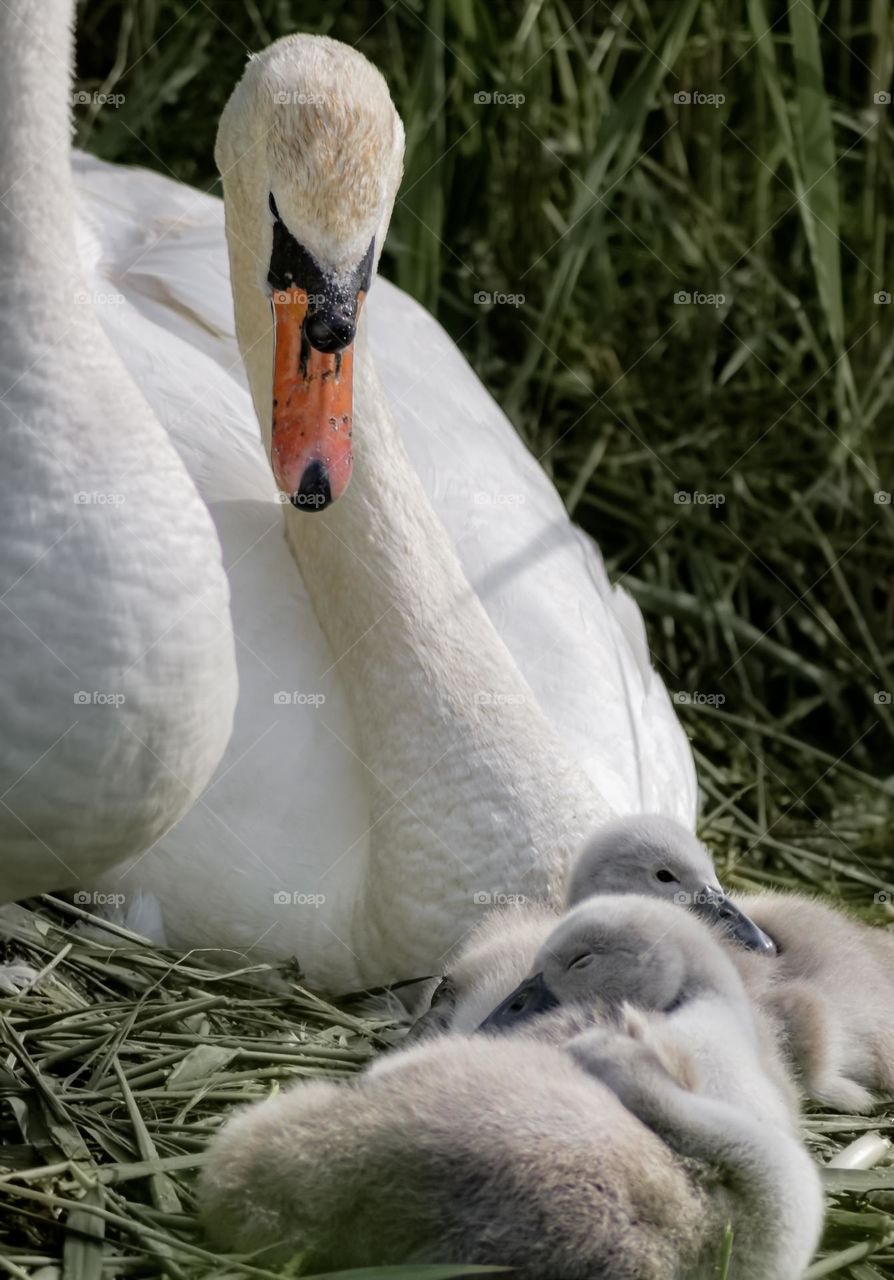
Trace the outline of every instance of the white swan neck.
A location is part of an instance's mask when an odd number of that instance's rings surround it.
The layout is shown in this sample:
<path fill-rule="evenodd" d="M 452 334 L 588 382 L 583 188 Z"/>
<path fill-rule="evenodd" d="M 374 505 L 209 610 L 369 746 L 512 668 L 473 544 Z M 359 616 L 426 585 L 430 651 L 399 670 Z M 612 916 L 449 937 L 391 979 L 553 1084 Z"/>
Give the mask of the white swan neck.
<path fill-rule="evenodd" d="M 42 0 L 38 5 L 26 0 L 5 0 L 0 6 L 0 113 L 4 126 L 0 133 L 0 171 L 4 176 L 4 192 L 0 208 L 0 258 L 3 275 L 29 280 L 29 289 L 51 287 L 70 293 L 77 273 L 72 223 L 73 189 L 70 168 L 71 88 L 73 0 Z"/>

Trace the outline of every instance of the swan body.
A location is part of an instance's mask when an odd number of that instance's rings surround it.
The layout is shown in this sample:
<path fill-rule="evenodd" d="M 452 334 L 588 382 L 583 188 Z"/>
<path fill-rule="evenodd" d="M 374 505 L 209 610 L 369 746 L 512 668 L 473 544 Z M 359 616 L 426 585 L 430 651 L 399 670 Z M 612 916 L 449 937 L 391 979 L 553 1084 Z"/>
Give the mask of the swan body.
<path fill-rule="evenodd" d="M 77 263 L 69 163 L 71 2 L 50 0 L 36 7 L 15 0 L 0 7 L 4 127 L 0 156 L 4 193 L 0 208 L 0 272 L 4 301 L 0 319 L 0 641 L 4 676 L 0 693 L 0 901 L 45 891 L 80 886 L 121 858 L 142 853 L 186 811 L 218 765 L 229 735 L 237 691 L 227 583 L 215 530 L 184 464 L 106 336 L 91 302 L 91 291 Z"/>
<path fill-rule="evenodd" d="M 76 165 L 83 251 L 95 280 L 120 290 L 127 302 L 101 310 L 100 319 L 179 449 L 215 520 L 230 578 L 241 693 L 230 749 L 203 800 L 152 852 L 102 885 L 154 893 L 161 900 L 168 939 L 175 945 L 225 945 L 273 959 L 296 956 L 312 982 L 339 990 L 433 969 L 481 916 L 484 903 L 506 892 L 555 898 L 569 854 L 584 832 L 619 809 L 664 809 L 691 826 L 696 802 L 691 754 L 661 682 L 650 667 L 641 618 L 629 598 L 610 586 L 596 549 L 568 522 L 555 491 L 441 329 L 415 304 L 383 281 L 374 282 L 360 317 L 354 355 L 354 481 L 332 510 L 312 516 L 279 503 L 261 436 L 269 448 L 272 352 L 270 300 L 264 277 L 273 228 L 270 197 L 291 231 L 322 257 L 346 264 L 372 229 L 380 245 L 399 177 L 402 132 L 381 78 L 356 52 L 322 38 L 290 37 L 253 59 L 224 116 L 217 150 L 227 205 L 228 271 L 220 203 L 153 175 L 116 170 L 84 157 Z M 271 115 L 278 86 L 330 102 L 333 75 L 350 108 L 297 136 L 287 114 Z M 333 215 L 340 193 L 319 140 L 339 135 L 351 189 L 372 194 L 348 224 Z M 244 353 L 257 419 L 244 386 L 238 351 Z M 235 302 L 237 349 L 226 291 L 229 277 Z"/>

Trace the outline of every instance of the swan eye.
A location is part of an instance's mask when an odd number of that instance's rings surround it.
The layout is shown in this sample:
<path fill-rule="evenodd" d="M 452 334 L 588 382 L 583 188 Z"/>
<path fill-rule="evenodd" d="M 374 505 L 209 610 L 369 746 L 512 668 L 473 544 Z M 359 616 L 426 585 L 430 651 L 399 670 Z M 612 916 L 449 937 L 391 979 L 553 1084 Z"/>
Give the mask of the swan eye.
<path fill-rule="evenodd" d="M 593 958 L 592 952 L 587 952 L 579 955 L 572 960 L 568 967 L 569 969 L 581 969 L 587 967 L 591 962 Z"/>
<path fill-rule="evenodd" d="M 678 878 L 673 873 L 666 869 L 662 868 L 655 872 L 656 879 L 664 883 L 679 883 Z"/>

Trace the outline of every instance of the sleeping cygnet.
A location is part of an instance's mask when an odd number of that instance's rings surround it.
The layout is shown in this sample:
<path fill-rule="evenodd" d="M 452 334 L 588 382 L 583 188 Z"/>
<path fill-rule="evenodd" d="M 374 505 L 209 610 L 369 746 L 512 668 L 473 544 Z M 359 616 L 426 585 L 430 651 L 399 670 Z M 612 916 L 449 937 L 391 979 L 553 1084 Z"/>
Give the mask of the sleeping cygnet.
<path fill-rule="evenodd" d="M 722 1108 L 710 1113 L 681 1106 L 671 1071 L 681 1071 L 681 1055 L 667 1061 L 656 1055 L 661 1138 L 615 1096 L 624 1093 L 629 1060 L 624 1035 L 610 1031 L 594 1046 L 583 1042 L 575 1049 L 582 1066 L 563 1050 L 527 1039 L 449 1036 L 397 1052 L 349 1084 L 318 1082 L 301 1085 L 236 1115 L 212 1143 L 200 1190 L 203 1221 L 217 1246 L 240 1252 L 262 1250 L 257 1262 L 266 1267 L 300 1256 L 303 1271 L 408 1263 L 492 1264 L 511 1267 L 518 1280 L 703 1280 L 716 1276 L 727 1225 L 732 1221 L 743 1253 L 736 1280 L 797 1280 L 792 1245 L 784 1265 L 768 1251 L 767 1238 L 776 1234 L 757 1214 L 780 1176 L 772 1151 L 757 1155 Z M 804 1220 L 797 1231 L 799 1242 L 809 1230 Z M 614 1071 L 610 1067 L 615 1043 L 619 1057 Z M 763 1180 L 761 1159 L 770 1165 Z"/>
<path fill-rule="evenodd" d="M 823 1197 L 818 1171 L 805 1149 L 791 1132 L 768 1123 L 743 1106 L 685 1088 L 670 1074 L 649 1039 L 657 1031 L 652 1020 L 621 1049 L 615 1037 L 603 1030 L 589 1031 L 570 1041 L 566 1051 L 585 1069 L 608 1085 L 628 1110 L 663 1139 L 674 1153 L 711 1169 L 724 1191 L 728 1198 L 731 1239 L 730 1276 L 768 1280 L 797 1280 L 807 1267 L 819 1241 L 823 1216 Z"/>
<path fill-rule="evenodd" d="M 687 1048 L 699 1071 L 699 1092 L 749 1109 L 757 1117 L 790 1129 L 797 1113 L 797 1098 L 770 1028 L 750 1000 L 728 952 L 714 932 L 678 906 L 637 895 L 590 897 L 563 917 L 538 951 L 527 977 L 483 1022 L 480 1030 L 493 1033 L 524 1029 L 536 1033 L 537 1020 L 557 1009 L 587 1009 L 604 1021 L 627 1005 L 657 1016 L 656 1028 Z"/>
<path fill-rule="evenodd" d="M 822 902 L 799 894 L 766 892 L 725 896 L 718 887 L 708 852 L 692 834 L 669 819 L 650 815 L 622 819 L 601 827 L 585 845 L 568 874 L 567 906 L 574 906 L 591 895 L 617 891 L 620 883 L 635 891 L 689 905 L 732 943 L 731 955 L 750 994 L 774 1024 L 803 1091 L 813 1099 L 844 1111 L 864 1111 L 874 1106 L 870 1089 L 894 1094 L 894 938 L 883 930 L 860 922 Z"/>
<path fill-rule="evenodd" d="M 721 926 L 743 945 L 760 951 L 772 947 L 768 940 L 726 896 L 717 881 L 709 854 L 696 838 L 675 822 L 651 814 L 607 823 L 585 845 L 571 870 L 568 891 L 569 906 L 594 893 L 634 893 L 687 902 L 696 914 Z M 431 1006 L 414 1024 L 405 1043 L 413 1043 L 443 1031 L 464 1032 L 476 1029 L 485 1015 L 523 978 L 540 944 L 558 921 L 557 910 L 534 903 L 492 912 L 472 934 L 451 962 L 443 979 L 431 989 Z"/>
<path fill-rule="evenodd" d="M 874 1092 L 894 1094 L 894 936 L 879 927 L 867 925 L 822 902 L 800 894 L 764 892 L 736 895 L 737 901 L 775 941 L 777 954 L 771 957 L 751 955 L 736 948 L 732 956 L 752 997 L 779 1025 L 782 1042 L 806 1095 L 832 1108 L 850 1112 L 870 1111 L 875 1105 Z"/>
<path fill-rule="evenodd" d="M 559 918 L 556 911 L 540 905 L 528 904 L 492 911 L 469 936 L 464 945 L 451 961 L 446 975 L 434 986 L 430 998 L 430 1007 L 418 1018 L 403 1041 L 404 1045 L 416 1043 L 443 1032 L 465 1033 L 475 1031 L 486 1016 L 529 972 L 531 963 L 541 944 L 555 927 Z"/>

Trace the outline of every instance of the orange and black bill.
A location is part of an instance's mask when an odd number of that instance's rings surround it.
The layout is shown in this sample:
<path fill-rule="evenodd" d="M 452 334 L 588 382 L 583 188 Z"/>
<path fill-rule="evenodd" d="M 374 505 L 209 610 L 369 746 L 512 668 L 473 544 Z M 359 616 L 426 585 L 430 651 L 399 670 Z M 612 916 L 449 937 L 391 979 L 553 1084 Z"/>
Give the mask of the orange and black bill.
<path fill-rule="evenodd" d="M 354 272 L 337 280 L 326 273 L 285 228 L 270 197 L 275 220 L 273 246 L 268 280 L 271 286 L 274 323 L 274 360 L 271 458 L 275 481 L 294 506 L 313 513 L 324 509 L 341 496 L 350 481 L 353 460 L 352 441 L 353 411 L 353 348 L 357 321 L 370 278 L 373 244 Z"/>

